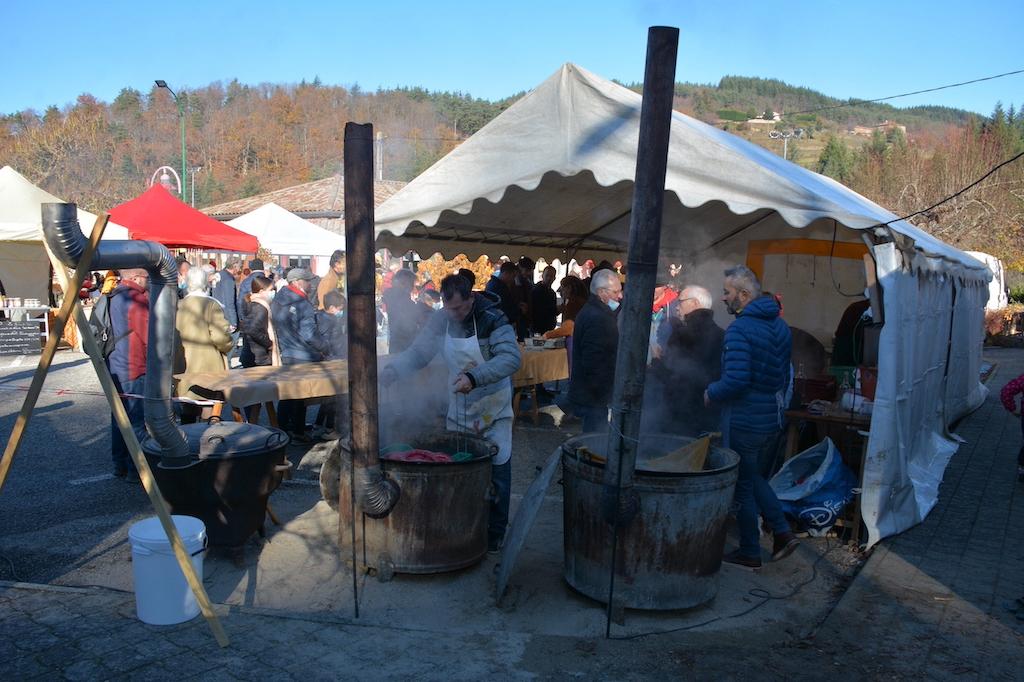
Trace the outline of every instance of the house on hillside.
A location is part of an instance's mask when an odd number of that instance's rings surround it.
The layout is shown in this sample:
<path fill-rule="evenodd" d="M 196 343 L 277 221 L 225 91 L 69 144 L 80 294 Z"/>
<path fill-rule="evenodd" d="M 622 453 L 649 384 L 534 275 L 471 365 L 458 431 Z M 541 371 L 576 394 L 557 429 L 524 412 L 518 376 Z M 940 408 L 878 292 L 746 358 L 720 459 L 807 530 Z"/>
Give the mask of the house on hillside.
<path fill-rule="evenodd" d="M 886 120 L 879 124 L 874 126 L 855 126 L 847 132 L 851 134 L 860 136 L 871 137 L 876 131 L 880 131 L 886 133 L 896 130 L 900 130 L 905 136 L 906 132 L 906 127 L 892 121 Z"/>
<path fill-rule="evenodd" d="M 338 174 L 326 178 L 223 203 L 201 209 L 205 213 L 220 221 L 232 220 L 271 202 L 321 227 L 338 234 L 344 234 L 344 184 L 342 175 Z M 378 206 L 408 183 L 399 181 L 382 180 L 374 182 L 374 205 Z"/>
<path fill-rule="evenodd" d="M 781 122 L 783 113 L 772 111 L 771 114 L 771 118 L 758 117 L 749 119 L 746 122 L 751 125 L 772 125 Z"/>

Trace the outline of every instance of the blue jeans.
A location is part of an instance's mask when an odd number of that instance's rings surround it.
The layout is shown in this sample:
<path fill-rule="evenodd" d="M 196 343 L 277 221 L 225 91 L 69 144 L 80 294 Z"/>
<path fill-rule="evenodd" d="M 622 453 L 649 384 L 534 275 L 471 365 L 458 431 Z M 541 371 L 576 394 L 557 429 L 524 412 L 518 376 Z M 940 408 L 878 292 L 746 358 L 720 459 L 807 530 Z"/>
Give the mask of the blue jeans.
<path fill-rule="evenodd" d="M 277 407 L 278 427 L 282 430 L 292 433 L 304 433 L 306 429 L 306 405 L 304 399 L 292 399 L 288 400 L 280 400 Z M 283 367 L 297 364 L 304 364 L 306 361 L 283 356 L 281 360 Z"/>
<path fill-rule="evenodd" d="M 488 538 L 489 548 L 496 547 L 503 539 L 508 525 L 510 502 L 511 480 L 511 459 L 504 464 L 492 466 L 492 484 L 495 490 L 495 498 L 491 503 L 488 521 Z"/>
<path fill-rule="evenodd" d="M 740 555 L 760 558 L 761 552 L 759 539 L 758 516 L 763 513 L 772 531 L 777 535 L 789 532 L 790 528 L 775 493 L 761 473 L 766 463 L 773 460 L 778 441 L 776 433 L 759 434 L 732 429 L 729 434 L 730 446 L 740 457 L 735 497 L 739 507 L 737 515 L 740 537 Z"/>
<path fill-rule="evenodd" d="M 135 472 L 136 468 L 116 421 L 112 414 L 111 421 L 111 446 L 112 458 L 115 469 L 130 472 Z M 137 438 L 141 443 L 146 435 L 144 415 L 144 400 L 140 398 L 130 398 L 122 397 L 121 400 Z M 132 380 L 121 381 L 116 374 L 111 374 L 118 393 L 129 393 L 143 395 L 145 387 L 145 375 Z"/>

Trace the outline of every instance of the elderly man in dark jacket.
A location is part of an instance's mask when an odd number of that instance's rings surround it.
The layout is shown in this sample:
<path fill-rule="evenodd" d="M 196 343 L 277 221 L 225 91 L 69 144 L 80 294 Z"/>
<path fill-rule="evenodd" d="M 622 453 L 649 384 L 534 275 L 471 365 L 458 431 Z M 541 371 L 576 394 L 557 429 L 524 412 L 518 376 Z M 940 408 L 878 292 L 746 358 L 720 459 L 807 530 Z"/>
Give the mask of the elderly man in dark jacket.
<path fill-rule="evenodd" d="M 497 297 L 487 293 L 473 293 L 469 281 L 460 275 L 450 275 L 441 281 L 441 292 L 444 308 L 434 312 L 409 349 L 395 357 L 382 371 L 381 380 L 386 386 L 394 383 L 398 378 L 423 368 L 438 354 L 442 354 L 448 369 L 448 396 L 447 429 L 453 431 L 465 431 L 483 436 L 498 445 L 497 453 L 492 459 L 492 479 L 497 499 L 492 502 L 488 524 L 488 551 L 495 554 L 502 544 L 507 526 L 510 501 L 512 432 L 513 417 L 511 376 L 519 369 L 522 359 L 513 328 L 499 307 Z"/>
<path fill-rule="evenodd" d="M 725 332 L 721 379 L 710 384 L 705 391 L 705 405 L 720 405 L 723 409 L 722 425 L 727 435 L 727 446 L 740 454 L 739 477 L 736 488 L 736 499 L 739 505 L 737 517 L 740 534 L 740 549 L 724 556 L 726 562 L 748 568 L 761 567 L 761 549 L 759 541 L 758 516 L 763 513 L 774 535 L 772 559 L 779 560 L 791 554 L 799 542 L 791 532 L 776 495 L 761 473 L 765 460 L 773 458 L 781 427 L 786 394 L 791 377 L 791 332 L 780 316 L 780 306 L 775 298 L 762 294 L 760 284 L 755 274 L 746 266 L 738 265 L 725 271 L 723 301 L 728 311 L 737 317 Z"/>
<path fill-rule="evenodd" d="M 567 398 L 570 410 L 583 420 L 582 428 L 585 433 L 603 430 L 607 427 L 608 405 L 612 396 L 618 339 L 617 316 L 616 312 L 622 298 L 622 286 L 617 274 L 611 270 L 601 270 L 594 274 L 591 281 L 589 298 L 576 317 L 572 338 L 572 374 Z"/>
<path fill-rule="evenodd" d="M 328 343 L 317 327 L 314 307 L 309 298 L 314 275 L 307 269 L 295 268 L 288 272 L 286 279 L 288 284 L 277 293 L 271 304 L 271 317 L 278 344 L 282 365 L 288 365 L 321 361 L 330 351 Z M 281 400 L 278 409 L 278 419 L 280 427 L 289 433 L 295 442 L 310 443 L 312 439 L 306 432 L 304 400 Z"/>
<path fill-rule="evenodd" d="M 663 403 L 668 421 L 664 426 L 665 430 L 690 436 L 718 430 L 720 421 L 719 411 L 715 405 L 705 406 L 703 399 L 704 388 L 720 378 L 723 341 L 725 332 L 715 323 L 711 308 L 713 299 L 705 288 L 690 285 L 682 289 L 669 321 L 670 331 L 662 357 L 654 364 L 663 388 Z"/>

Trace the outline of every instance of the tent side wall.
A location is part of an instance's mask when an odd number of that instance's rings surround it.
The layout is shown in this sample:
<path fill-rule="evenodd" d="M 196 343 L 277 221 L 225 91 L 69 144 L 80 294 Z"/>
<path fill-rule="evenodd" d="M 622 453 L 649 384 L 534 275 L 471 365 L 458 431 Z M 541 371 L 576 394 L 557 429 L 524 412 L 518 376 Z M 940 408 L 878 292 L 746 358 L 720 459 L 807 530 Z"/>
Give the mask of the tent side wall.
<path fill-rule="evenodd" d="M 883 243 L 873 248 L 884 299 L 885 324 L 881 332 L 877 390 L 864 468 L 861 513 L 869 534 L 869 546 L 888 536 L 902 532 L 923 520 L 934 506 L 946 466 L 960 443 L 946 431 L 952 414 L 964 413 L 984 400 L 986 389 L 979 384 L 978 371 L 981 349 L 981 318 L 987 287 L 979 280 L 961 282 L 942 265 L 918 253 L 909 260 L 893 243 Z"/>
<path fill-rule="evenodd" d="M 38 242 L 21 242 L 5 241 L 0 243 L 0 279 L 3 283 L 8 296 L 39 299 L 45 306 L 48 299 L 50 281 L 49 272 L 49 263 L 45 251 Z"/>

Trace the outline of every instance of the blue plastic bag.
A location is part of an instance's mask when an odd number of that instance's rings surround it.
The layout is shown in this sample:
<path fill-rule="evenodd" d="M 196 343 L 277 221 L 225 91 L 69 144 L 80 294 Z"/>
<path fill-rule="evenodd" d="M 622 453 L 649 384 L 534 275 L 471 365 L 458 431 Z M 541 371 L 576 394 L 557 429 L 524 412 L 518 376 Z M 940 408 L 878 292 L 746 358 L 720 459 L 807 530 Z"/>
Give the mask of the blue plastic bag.
<path fill-rule="evenodd" d="M 798 519 L 801 526 L 814 536 L 824 535 L 834 524 L 856 492 L 857 478 L 844 463 L 831 439 L 827 438 L 821 442 L 787 461 L 769 483 L 779 499 L 784 512 Z"/>

